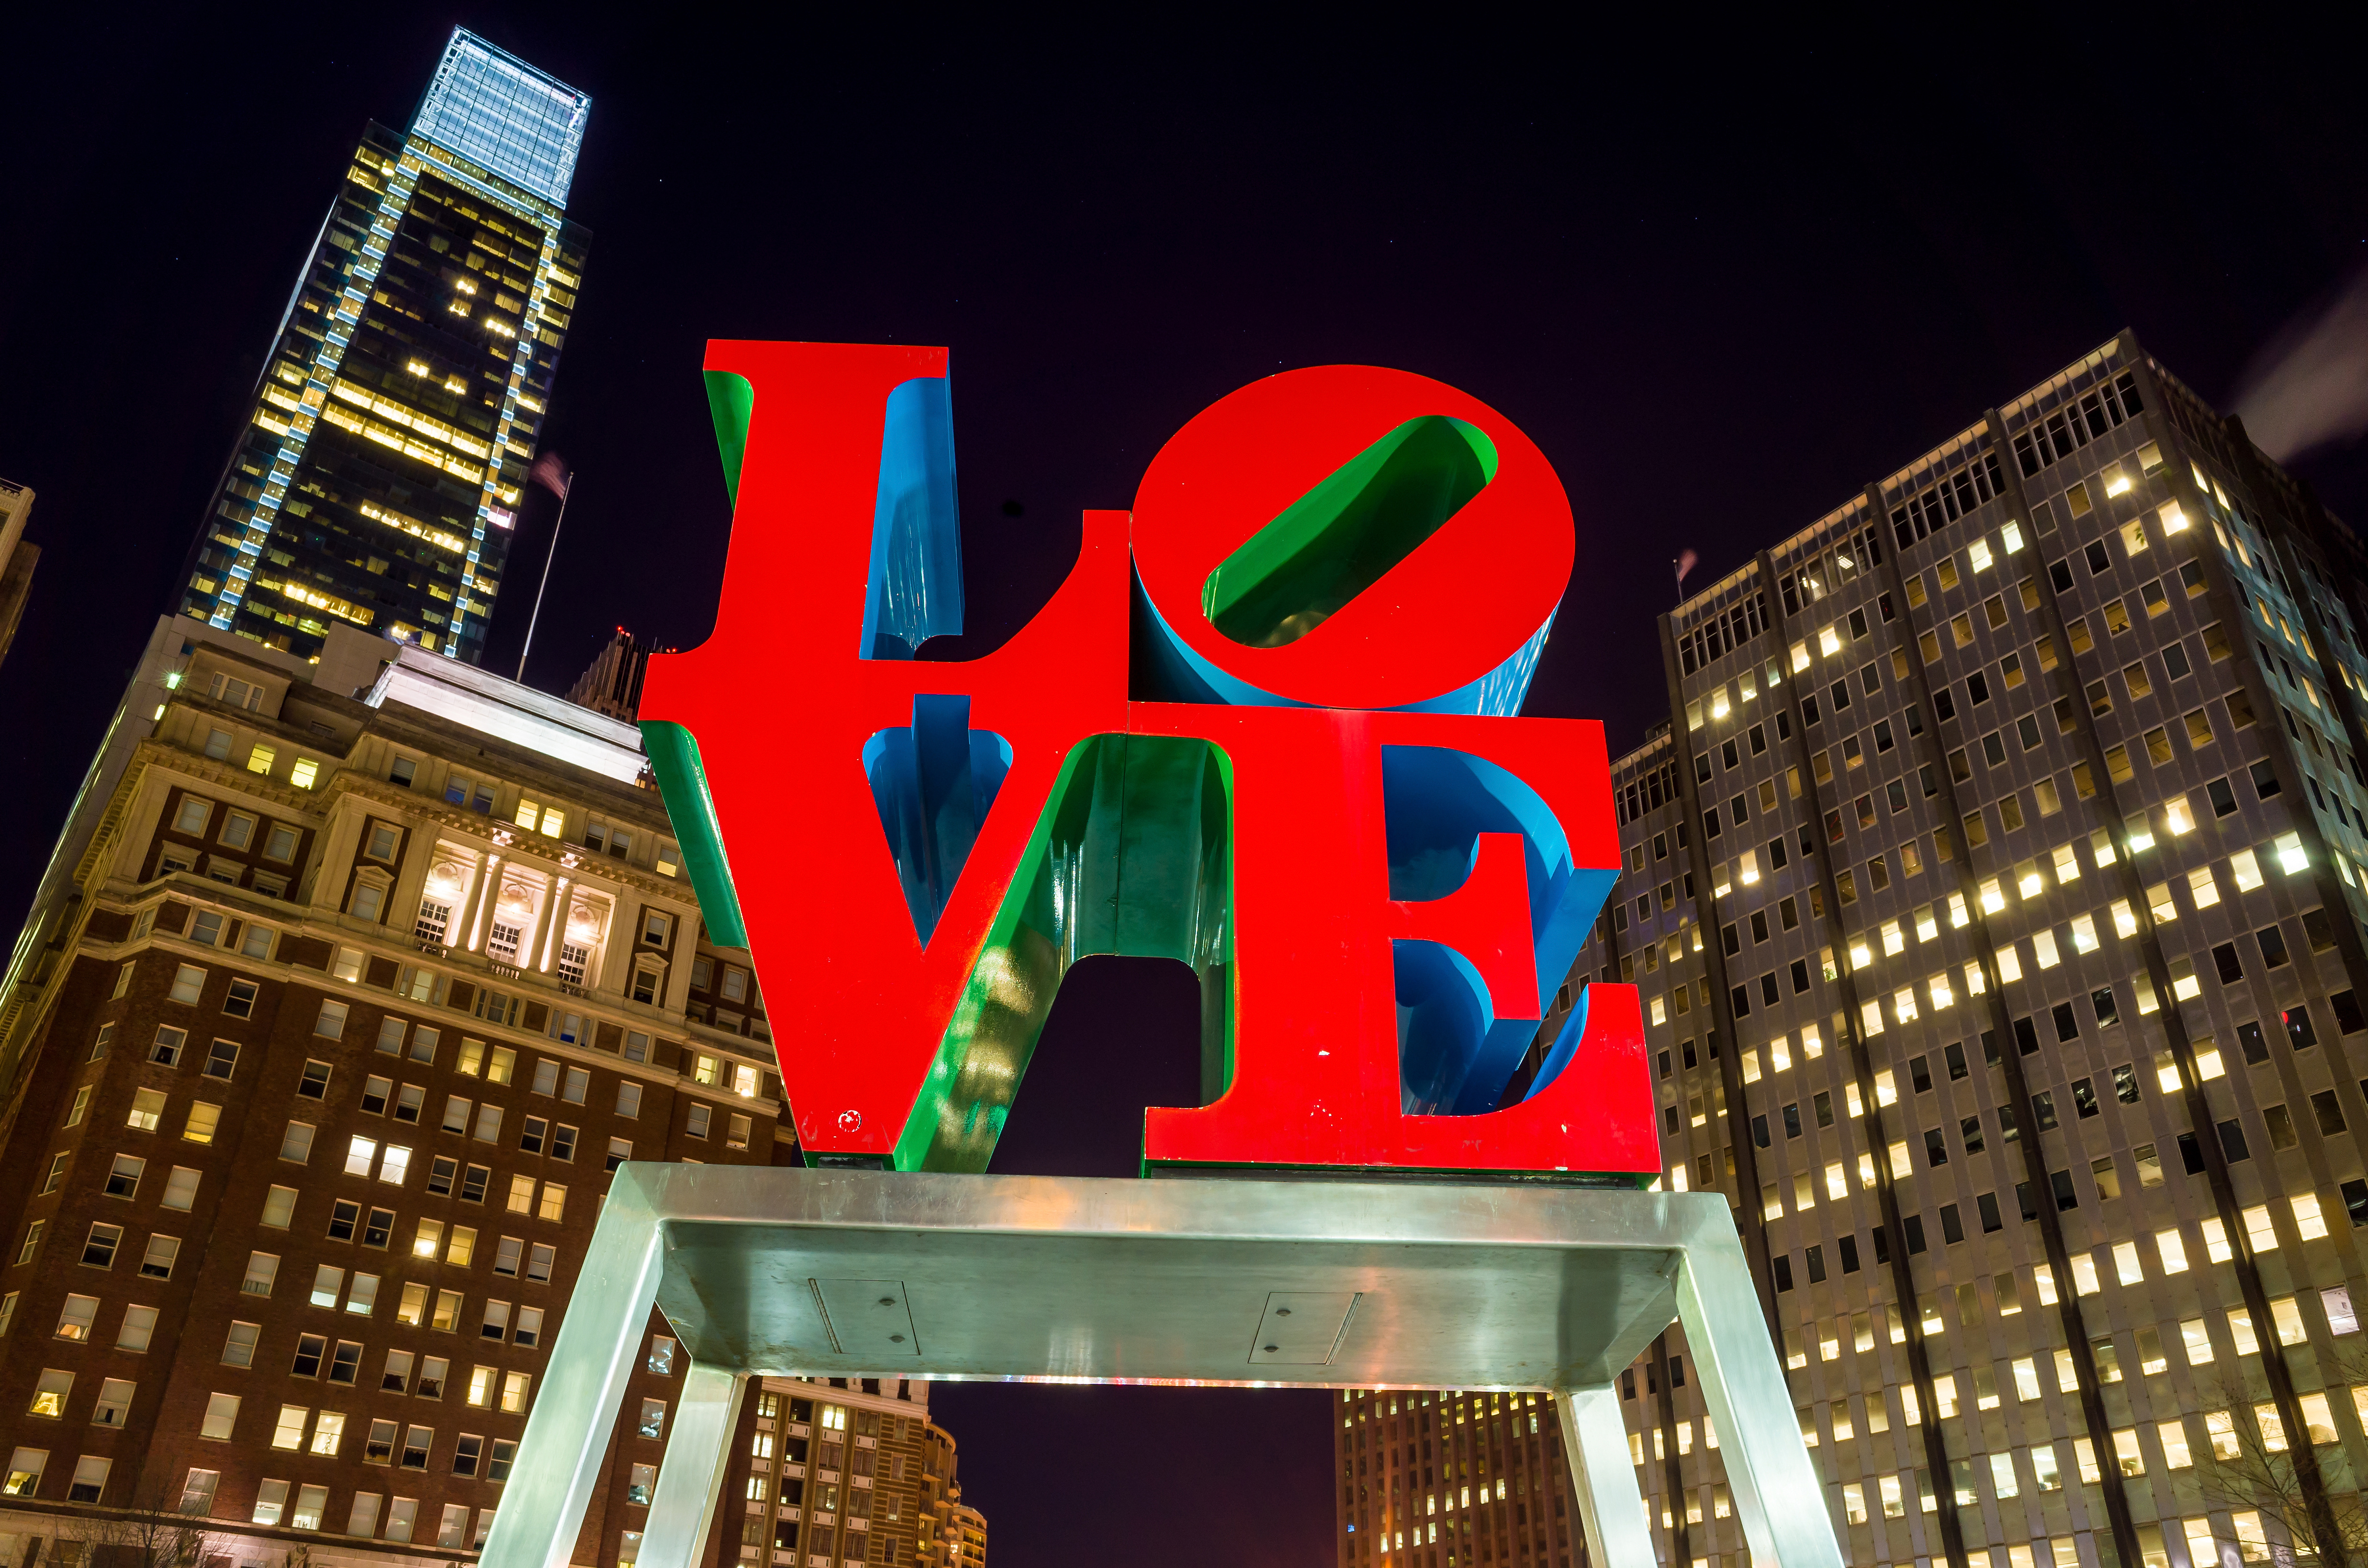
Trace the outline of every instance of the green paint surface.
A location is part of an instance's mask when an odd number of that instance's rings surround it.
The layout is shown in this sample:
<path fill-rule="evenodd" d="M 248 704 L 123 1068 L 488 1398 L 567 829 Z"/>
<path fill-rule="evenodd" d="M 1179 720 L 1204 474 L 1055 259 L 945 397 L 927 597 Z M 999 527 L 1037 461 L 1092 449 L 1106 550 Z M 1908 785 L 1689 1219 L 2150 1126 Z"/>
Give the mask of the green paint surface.
<path fill-rule="evenodd" d="M 639 727 L 675 831 L 710 939 L 721 947 L 748 947 L 745 923 L 697 741 L 687 728 L 669 722 L 643 721 Z"/>
<path fill-rule="evenodd" d="M 735 507 L 754 399 L 752 384 L 746 377 L 733 372 L 710 370 L 702 372 L 712 420 L 714 425 L 729 496 Z"/>
<path fill-rule="evenodd" d="M 1427 415 L 1402 424 L 1329 475 L 1247 540 L 1211 574 L 1203 586 L 1203 612 L 1222 635 L 1253 648 L 1282 646 L 1304 636 L 1364 591 L 1429 538 L 1494 478 L 1499 460 L 1490 438 L 1475 426 L 1446 416 Z"/>
<path fill-rule="evenodd" d="M 898 1170 L 985 1171 L 1063 975 L 1077 959 L 1097 954 L 1167 958 L 1190 964 L 1201 981 L 1202 1096 L 1213 1100 L 1230 1084 L 1232 1070 L 1231 773 L 1222 751 L 1203 740 L 1101 734 L 1080 743 L 1065 759 L 947 1028 L 893 1159 Z"/>

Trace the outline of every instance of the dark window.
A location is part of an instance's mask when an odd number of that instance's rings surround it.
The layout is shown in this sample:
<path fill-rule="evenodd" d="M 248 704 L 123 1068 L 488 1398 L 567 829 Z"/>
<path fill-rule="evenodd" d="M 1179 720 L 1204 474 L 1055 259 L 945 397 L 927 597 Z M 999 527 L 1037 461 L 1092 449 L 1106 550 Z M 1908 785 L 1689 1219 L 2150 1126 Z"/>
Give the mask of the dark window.
<path fill-rule="evenodd" d="M 361 1238 L 364 1245 L 383 1248 L 389 1244 L 395 1216 L 391 1210 L 374 1208 L 370 1210 Z"/>
<path fill-rule="evenodd" d="M 1798 1139 L 1804 1133 L 1799 1105 L 1795 1102 L 1783 1106 L 1782 1113 L 1788 1139 Z"/>
<path fill-rule="evenodd" d="M 2283 1017 L 2292 1048 L 2297 1051 L 2312 1048 L 2317 1043 L 2317 1037 L 2306 1006 L 2298 1004 L 2295 1007 L 2284 1011 Z"/>
<path fill-rule="evenodd" d="M 1664 1108 L 1663 1116 L 1665 1131 L 1668 1134 L 1674 1135 L 1679 1131 L 1680 1120 L 1679 1108 L 1673 1104 Z"/>
<path fill-rule="evenodd" d="M 1963 1043 L 1957 1042 L 1945 1046 L 1944 1054 L 1949 1077 L 1952 1081 L 1965 1079 L 1969 1071 Z"/>
<path fill-rule="evenodd" d="M 2335 940 L 2332 923 L 2324 908 L 2313 908 L 2303 913 L 2302 921 L 2306 940 L 2314 952 L 2324 952 L 2334 946 Z"/>
<path fill-rule="evenodd" d="M 2032 1183 L 2025 1181 L 2016 1184 L 2016 1193 L 2021 1217 L 2023 1221 L 2030 1222 L 2037 1218 L 2038 1210 L 2034 1203 Z"/>
<path fill-rule="evenodd" d="M 1762 1114 L 1755 1116 L 1752 1119 L 1753 1142 L 1758 1148 L 1764 1149 L 1771 1147 L 1767 1116 Z"/>
<path fill-rule="evenodd" d="M 1964 1241 L 1964 1233 L 1958 1205 L 1947 1204 L 1941 1207 L 1941 1215 L 1945 1244 L 1952 1244 Z"/>
<path fill-rule="evenodd" d="M 2052 1009 L 2052 1017 L 2059 1042 L 2066 1041 L 2078 1038 L 2079 1031 L 2076 1015 L 2069 1002 L 2055 1004 Z"/>
<path fill-rule="evenodd" d="M 1888 1265 L 1891 1260 L 1890 1256 L 1888 1233 L 1884 1228 L 1879 1226 L 1871 1233 L 1874 1260 L 1879 1265 Z"/>
<path fill-rule="evenodd" d="M 2090 1078 L 2081 1078 L 2071 1084 L 2072 1095 L 2077 1115 L 2079 1119 L 2087 1119 L 2099 1115 L 2099 1104 Z"/>
<path fill-rule="evenodd" d="M 1832 1106 L 1832 1097 L 1829 1092 L 1820 1091 L 1813 1096 L 1813 1105 L 1816 1122 L 1821 1128 L 1829 1128 L 1834 1125 L 1834 1115 Z"/>
<path fill-rule="evenodd" d="M 1762 910 L 1753 912 L 1750 920 L 1752 931 L 1752 938 L 1755 944 L 1765 942 L 1770 936 L 1766 912 Z"/>
<path fill-rule="evenodd" d="M 2265 759 L 2250 766 L 2249 776 L 2258 799 L 2265 801 L 2280 793 L 2282 789 L 2272 764 Z"/>
<path fill-rule="evenodd" d="M 1960 1136 L 1966 1153 L 1970 1155 L 1984 1152 L 1986 1145 L 1983 1126 L 1979 1115 L 1962 1118 L 1960 1124 Z"/>
<path fill-rule="evenodd" d="M 2328 999 L 2333 1009 L 2340 1034 L 2349 1034 L 2368 1027 L 2368 1015 L 2364 1015 L 2355 991 L 2348 988 L 2332 994 Z"/>
<path fill-rule="evenodd" d="M 2340 1190 L 2351 1221 L 2356 1227 L 2368 1224 L 2368 1180 L 2353 1179 L 2341 1184 Z"/>
<path fill-rule="evenodd" d="M 1731 1006 L 1735 1017 L 1738 1018 L 1749 1016 L 1751 1009 L 1749 998 L 1749 987 L 1746 985 L 1737 985 L 1731 988 Z"/>
<path fill-rule="evenodd" d="M 2238 1120 L 2232 1119 L 2217 1124 L 2220 1139 L 2226 1158 L 2231 1164 L 2242 1162 L 2250 1156 L 2243 1130 Z"/>
<path fill-rule="evenodd" d="M 1840 1237 L 1837 1243 L 1844 1274 L 1856 1273 L 1861 1267 L 1855 1233 Z M 2368 1204 L 2368 1196 L 2364 1196 L 2362 1201 Z M 2361 1222 L 2356 1218 L 2354 1223 Z"/>
<path fill-rule="evenodd" d="M 466 1166 L 460 1196 L 464 1201 L 484 1202 L 492 1174 L 489 1168 L 472 1164 Z"/>
<path fill-rule="evenodd" d="M 1937 717 L 1943 722 L 1953 721 L 1956 717 L 1952 690 L 1945 686 L 1935 689 L 1933 699 Z"/>
<path fill-rule="evenodd" d="M 2225 818 L 2237 811 L 2237 802 L 2228 780 L 2225 777 L 2212 781 L 2207 785 L 2207 792 L 2216 816 Z"/>
<path fill-rule="evenodd" d="M 2179 1141 L 2185 1174 L 2192 1176 L 2203 1174 L 2206 1168 L 2205 1157 L 2202 1153 L 2200 1142 L 2192 1131 L 2179 1134 Z"/>
<path fill-rule="evenodd" d="M 2085 548 L 2086 562 L 2092 575 L 2103 574 L 2110 567 L 2110 556 L 2102 540 L 2090 540 Z"/>
<path fill-rule="evenodd" d="M 1821 1245 L 1812 1244 L 1805 1249 L 1804 1258 L 1810 1283 L 1821 1283 L 1827 1279 L 1827 1272 Z"/>
<path fill-rule="evenodd" d="M 1929 1166 L 1937 1167 L 1947 1164 L 1949 1158 L 1943 1130 L 1932 1129 L 1924 1131 L 1924 1137 Z"/>
<path fill-rule="evenodd" d="M 2244 1058 L 2248 1064 L 2258 1064 L 2267 1062 L 2270 1056 L 2261 1027 L 2258 1021 L 2248 1021 L 2237 1025 L 2237 1035 Z"/>
<path fill-rule="evenodd" d="M 1793 1289 L 1793 1282 L 1790 1255 L 1778 1255 L 1771 1259 L 1776 1290 L 1780 1292 L 1786 1292 Z"/>
<path fill-rule="evenodd" d="M 2077 1193 L 2069 1171 L 2056 1171 L 2050 1173 L 2049 1180 L 2059 1211 L 2077 1209 L 2078 1201 Z"/>
<path fill-rule="evenodd" d="M 2265 969 L 2271 970 L 2284 966 L 2291 960 L 2283 929 L 2275 925 L 2259 929 L 2255 935 Z"/>
<path fill-rule="evenodd" d="M 1623 1400 L 1634 1400 L 1635 1396 L 1635 1387 L 1634 1371 L 1633 1368 L 1622 1370 L 1621 1379 L 1622 1396 Z"/>
<path fill-rule="evenodd" d="M 1966 686 L 1969 698 L 1973 705 L 1982 705 L 1989 700 L 1990 695 L 1985 672 L 1975 671 L 1967 676 Z"/>
<path fill-rule="evenodd" d="M 360 1217 L 360 1208 L 358 1203 L 347 1200 L 337 1200 L 333 1203 L 332 1218 L 326 1233 L 331 1239 L 349 1241 L 354 1239 Z"/>
<path fill-rule="evenodd" d="M 2090 999 L 2094 1014 L 2100 1027 L 2110 1027 L 2118 1023 L 2118 1007 L 2112 989 L 2109 986 L 2093 991 Z"/>
<path fill-rule="evenodd" d="M 2244 976 L 2237 950 L 2234 943 L 2224 943 L 2215 946 L 2211 951 L 2222 984 L 2231 984 L 2242 983 Z"/>
<path fill-rule="evenodd" d="M 2135 1104 L 2139 1102 L 2139 1090 L 2136 1076 L 2131 1064 L 2124 1063 L 2114 1066 L 2112 1072 L 2116 1098 L 2124 1104 Z"/>
<path fill-rule="evenodd" d="M 459 1168 L 458 1161 L 447 1156 L 438 1156 L 433 1160 L 427 1180 L 427 1190 L 435 1194 L 448 1196 L 451 1194 Z"/>
<path fill-rule="evenodd" d="M 1760 977 L 1760 987 L 1763 1005 L 1771 1006 L 1776 1005 L 1780 999 L 1779 983 L 1776 975 L 1772 971 Z"/>
<path fill-rule="evenodd" d="M 1992 1192 L 1978 1195 L 1976 1201 L 1983 1230 L 1987 1233 L 1993 1233 L 2002 1229 L 2002 1220 L 1996 1194 Z"/>
<path fill-rule="evenodd" d="M 2031 1096 L 2036 1129 L 2042 1132 L 2056 1129 L 2058 1122 L 2052 1091 L 2037 1091 Z"/>
<path fill-rule="evenodd" d="M 291 1366 L 291 1375 L 302 1377 L 317 1377 L 328 1348 L 325 1336 L 320 1335 L 305 1334 L 300 1335 L 298 1346 Z"/>
<path fill-rule="evenodd" d="M 1914 1091 L 1918 1093 L 1929 1092 L 1933 1085 L 1929 1068 L 1927 1056 L 1919 1053 L 1909 1060 L 1910 1074 Z"/>
<path fill-rule="evenodd" d="M 2039 1044 L 2032 1020 L 2029 1017 L 2013 1020 L 2013 1029 L 2021 1054 L 2033 1054 L 2039 1050 Z"/>
<path fill-rule="evenodd" d="M 1804 994 L 1809 988 L 1810 980 L 1807 963 L 1804 959 L 1793 960 L 1790 966 L 1790 976 L 1793 994 Z"/>
<path fill-rule="evenodd" d="M 1681 1042 L 1681 1054 L 1684 1066 L 1689 1069 L 1694 1069 L 1698 1064 L 1695 1040 L 1689 1039 Z"/>
<path fill-rule="evenodd" d="M 1756 756 L 1763 754 L 1767 745 L 1764 726 L 1756 724 L 1751 727 L 1748 735 L 1752 754 Z"/>
<path fill-rule="evenodd" d="M 1908 1252 L 1912 1255 L 1920 1254 L 1927 1249 L 1921 1215 L 1912 1214 L 1905 1217 L 1903 1221 Z"/>
<path fill-rule="evenodd" d="M 1669 1076 L 1672 1071 L 1671 1053 L 1666 1050 L 1659 1051 L 1657 1056 L 1658 1074 L 1663 1080 Z"/>
<path fill-rule="evenodd" d="M 2347 1123 L 2337 1096 L 2332 1090 L 2317 1092 L 2311 1095 L 2310 1101 L 2319 1131 L 2323 1135 L 2333 1136 L 2340 1134 L 2347 1130 Z"/>

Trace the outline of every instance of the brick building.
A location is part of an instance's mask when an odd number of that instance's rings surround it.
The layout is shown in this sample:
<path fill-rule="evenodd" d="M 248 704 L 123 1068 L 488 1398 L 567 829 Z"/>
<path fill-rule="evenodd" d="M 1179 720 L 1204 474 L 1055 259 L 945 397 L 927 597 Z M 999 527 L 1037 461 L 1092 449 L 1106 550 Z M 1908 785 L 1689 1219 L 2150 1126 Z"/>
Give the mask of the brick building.
<path fill-rule="evenodd" d="M 95 1518 L 149 1509 L 200 1519 L 221 1565 L 468 1558 L 490 1526 L 610 1170 L 625 1159 L 768 1164 L 793 1158 L 763 1004 L 746 952 L 710 945 L 632 727 L 422 651 L 336 627 L 310 662 L 179 617 L 161 622 L 67 831 L 0 998 L 0 1189 L 18 1194 L 0 1246 L 0 1560 L 13 1568 L 76 1558 Z M 657 1315 L 574 1560 L 591 1568 L 632 1562 L 683 1362 Z M 905 1521 L 951 1502 L 952 1449 L 908 1397 L 832 1397 L 912 1426 Z M 716 1528 L 706 1560 L 791 1562 L 765 1531 Z M 936 1522 L 887 1562 L 935 1562 Z M 750 1460 L 726 1480 L 734 1494 L 755 1480 L 758 1413 L 749 1402 Z"/>

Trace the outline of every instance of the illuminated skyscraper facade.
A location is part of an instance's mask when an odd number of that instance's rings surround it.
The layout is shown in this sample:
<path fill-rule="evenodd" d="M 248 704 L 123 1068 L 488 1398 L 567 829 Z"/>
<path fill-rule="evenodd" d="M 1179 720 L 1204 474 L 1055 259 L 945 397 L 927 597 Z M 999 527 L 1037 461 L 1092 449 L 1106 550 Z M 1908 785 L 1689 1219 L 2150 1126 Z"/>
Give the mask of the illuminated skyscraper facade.
<path fill-rule="evenodd" d="M 368 125 L 296 287 L 187 566 L 180 611 L 307 659 L 318 655 L 329 624 L 339 621 L 472 663 L 479 659 L 584 266 L 589 233 L 564 219 L 564 205 L 588 109 L 587 97 L 458 28 L 407 131 Z"/>
<path fill-rule="evenodd" d="M 1686 601 L 1659 628 L 1672 721 L 1611 767 L 1624 862 L 1611 902 L 1541 1031 L 1549 1041 L 1593 980 L 1634 983 L 1642 995 L 1668 1187 L 1724 1192 L 1734 1211 L 1848 1562 L 1983 1568 L 2232 1568 L 2250 1562 L 2355 1560 L 2368 1531 L 2368 1349 L 2359 1312 L 2368 1210 L 2368 667 L 2357 630 L 2367 612 L 2359 539 L 2125 334 L 2006 403 Z M 1352 1401 L 1339 1437 L 1341 1563 L 1544 1568 L 1517 1496 L 1498 1501 L 1476 1454 L 1435 1475 L 1396 1394 Z M 1677 1326 L 1621 1382 L 1634 1459 L 1665 1564 L 1739 1568 L 1749 1561 L 1689 1346 Z"/>

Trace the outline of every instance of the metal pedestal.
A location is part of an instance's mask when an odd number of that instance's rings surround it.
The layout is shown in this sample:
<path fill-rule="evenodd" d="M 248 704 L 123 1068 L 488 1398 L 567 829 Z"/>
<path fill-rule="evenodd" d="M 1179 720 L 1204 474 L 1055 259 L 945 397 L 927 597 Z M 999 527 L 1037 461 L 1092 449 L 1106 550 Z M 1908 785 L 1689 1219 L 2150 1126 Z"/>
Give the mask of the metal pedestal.
<path fill-rule="evenodd" d="M 484 1568 L 567 1568 L 653 1303 L 664 1310 L 690 1360 L 637 1568 L 689 1568 L 704 1540 L 746 1380 L 757 1375 L 1523 1390 L 1555 1393 L 1587 1538 L 1599 1563 L 1649 1568 L 1655 1551 L 1612 1381 L 1673 1319 L 1682 1319 L 1754 1563 L 1839 1568 L 1823 1483 L 1806 1454 L 1728 1210 L 1718 1194 L 1645 1194 L 1551 1187 L 1329 1180 L 1064 1178 L 625 1164 L 615 1175 L 482 1562 Z"/>

